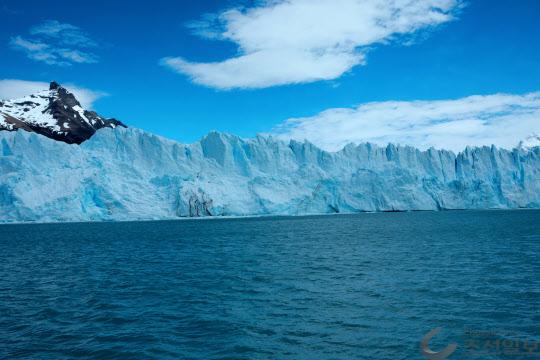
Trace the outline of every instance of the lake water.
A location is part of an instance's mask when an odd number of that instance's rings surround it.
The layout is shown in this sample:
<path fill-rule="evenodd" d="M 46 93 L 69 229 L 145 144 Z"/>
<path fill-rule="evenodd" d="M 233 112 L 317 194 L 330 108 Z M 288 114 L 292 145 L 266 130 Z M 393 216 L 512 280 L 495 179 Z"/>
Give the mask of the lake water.
<path fill-rule="evenodd" d="M 418 345 L 426 332 L 439 326 L 444 329 L 428 344 L 436 351 L 454 341 L 459 347 L 448 359 L 540 358 L 531 346 L 540 339 L 540 211 L 476 211 L 387 213 L 329 216 L 109 223 L 0 225 L 0 358 L 69 359 L 73 358 L 254 359 L 422 359 Z M 518 345 L 518 351 L 512 355 L 505 350 L 511 341 Z M 486 341 L 500 345 L 487 354 Z M 473 341 L 484 354 L 472 353 Z"/>

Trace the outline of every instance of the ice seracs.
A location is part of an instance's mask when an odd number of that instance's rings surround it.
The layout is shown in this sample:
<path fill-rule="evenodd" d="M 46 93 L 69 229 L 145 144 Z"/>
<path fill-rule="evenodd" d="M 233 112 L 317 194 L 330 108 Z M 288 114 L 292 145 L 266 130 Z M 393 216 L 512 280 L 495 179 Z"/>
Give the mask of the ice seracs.
<path fill-rule="evenodd" d="M 51 82 L 49 89 L 17 99 L 0 101 L 0 130 L 14 131 L 21 129 L 37 133 L 59 141 L 79 144 L 88 139 L 99 129 L 105 127 L 113 128 L 117 126 L 126 126 L 116 119 L 106 119 L 94 112 L 83 109 L 73 94 L 55 82 Z"/>
<path fill-rule="evenodd" d="M 457 155 L 450 151 L 431 149 L 424 151 L 408 146 L 379 146 L 372 144 L 350 145 L 337 152 L 326 152 L 307 142 L 285 142 L 262 136 L 250 139 L 214 132 L 194 144 L 181 144 L 137 129 L 117 127 L 101 129 L 78 147 L 24 131 L 0 131 L 0 222 L 165 219 L 202 216 L 285 215 L 419 210 L 540 208 L 540 148 L 506 150 L 493 147 L 468 148 Z"/>

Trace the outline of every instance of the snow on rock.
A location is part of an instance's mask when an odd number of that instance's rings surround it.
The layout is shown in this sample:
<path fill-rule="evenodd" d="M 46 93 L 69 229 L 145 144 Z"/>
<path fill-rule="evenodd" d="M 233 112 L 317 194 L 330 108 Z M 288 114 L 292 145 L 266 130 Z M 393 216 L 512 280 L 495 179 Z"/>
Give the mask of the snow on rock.
<path fill-rule="evenodd" d="M 84 110 L 73 94 L 55 82 L 51 82 L 49 90 L 45 90 L 19 99 L 0 101 L 0 130 L 14 131 L 21 129 L 38 133 L 53 139 L 69 143 L 75 143 L 79 144 L 91 137 L 98 128 L 109 127 L 113 128 L 119 125 L 125 127 L 121 122 L 115 119 L 106 119 L 91 111 Z"/>
<path fill-rule="evenodd" d="M 261 136 L 247 140 L 231 135 L 213 132 L 194 144 L 185 145 L 140 130 L 119 127 L 102 129 L 80 146 L 52 140 L 40 135 L 24 131 L 0 132 L 0 221 L 75 221 L 98 220 L 172 219 L 180 217 L 260 215 L 287 215 L 389 211 L 497 208 L 540 208 L 540 147 L 506 150 L 493 147 L 468 148 L 457 155 L 449 151 L 431 149 L 423 151 L 410 147 L 390 145 L 383 147 L 371 144 L 350 145 L 337 152 L 326 152 L 307 142 L 292 141 L 288 143 Z"/>

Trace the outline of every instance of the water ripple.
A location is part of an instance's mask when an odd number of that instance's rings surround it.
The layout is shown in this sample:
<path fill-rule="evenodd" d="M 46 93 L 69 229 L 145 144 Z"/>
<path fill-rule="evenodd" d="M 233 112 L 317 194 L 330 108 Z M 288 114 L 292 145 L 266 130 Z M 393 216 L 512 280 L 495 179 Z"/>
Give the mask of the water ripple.
<path fill-rule="evenodd" d="M 433 347 L 453 341 L 462 343 L 465 329 L 500 329 L 500 341 L 516 337 L 539 340 L 540 279 L 539 240 L 540 211 L 469 211 L 465 212 L 365 214 L 345 216 L 116 223 L 97 223 L 0 226 L 0 358 L 73 359 L 131 359 L 148 358 L 171 359 L 419 359 L 418 345 L 422 336 L 437 325 L 445 328 Z M 455 358 L 463 357 L 465 349 L 460 344 Z"/>

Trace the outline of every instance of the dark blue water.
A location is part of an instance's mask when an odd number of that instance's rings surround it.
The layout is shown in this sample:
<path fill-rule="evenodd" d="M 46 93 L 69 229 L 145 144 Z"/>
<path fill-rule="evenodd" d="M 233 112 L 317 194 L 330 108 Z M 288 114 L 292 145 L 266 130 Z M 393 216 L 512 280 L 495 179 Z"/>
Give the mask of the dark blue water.
<path fill-rule="evenodd" d="M 260 359 L 420 359 L 419 343 L 423 335 L 438 325 L 444 328 L 429 344 L 436 351 L 450 342 L 458 342 L 458 349 L 449 359 L 523 358 L 532 359 L 540 355 L 526 355 L 520 344 L 517 354 L 503 353 L 502 342 L 540 341 L 540 211 L 469 211 L 365 214 L 341 216 L 152 222 L 10 225 L 0 226 L 0 358 L 65 359 L 69 358 Z M 489 355 L 471 357 L 467 343 L 476 340 L 484 351 L 483 339 L 471 338 L 470 331 L 493 331 L 491 340 L 502 345 Z"/>

